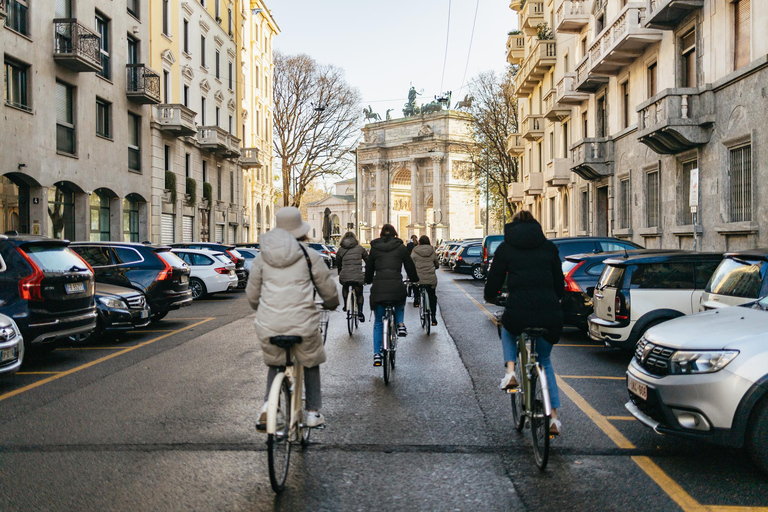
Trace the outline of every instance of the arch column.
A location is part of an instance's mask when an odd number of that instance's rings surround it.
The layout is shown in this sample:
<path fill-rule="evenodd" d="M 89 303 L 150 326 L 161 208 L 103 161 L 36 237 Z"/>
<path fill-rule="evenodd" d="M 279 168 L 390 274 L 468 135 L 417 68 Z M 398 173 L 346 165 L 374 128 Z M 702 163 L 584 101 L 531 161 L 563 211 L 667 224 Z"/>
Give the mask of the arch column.
<path fill-rule="evenodd" d="M 435 239 L 443 238 L 442 230 L 439 226 L 443 225 L 441 214 L 445 216 L 447 212 L 442 212 L 443 208 L 440 187 L 442 176 L 442 164 L 444 159 L 443 155 L 436 155 L 431 157 L 433 162 L 433 207 L 434 217 L 433 221 L 435 225 L 435 229 L 433 235 Z"/>
<path fill-rule="evenodd" d="M 387 178 L 385 175 L 387 164 L 386 162 L 381 162 L 375 165 L 377 170 L 376 179 L 376 227 L 380 227 L 386 222 L 385 209 L 388 202 L 387 193 L 388 183 L 386 182 Z"/>
<path fill-rule="evenodd" d="M 414 158 L 409 161 L 411 184 L 411 233 L 408 235 L 416 234 L 416 227 L 420 222 L 421 213 L 418 182 L 418 161 Z"/>

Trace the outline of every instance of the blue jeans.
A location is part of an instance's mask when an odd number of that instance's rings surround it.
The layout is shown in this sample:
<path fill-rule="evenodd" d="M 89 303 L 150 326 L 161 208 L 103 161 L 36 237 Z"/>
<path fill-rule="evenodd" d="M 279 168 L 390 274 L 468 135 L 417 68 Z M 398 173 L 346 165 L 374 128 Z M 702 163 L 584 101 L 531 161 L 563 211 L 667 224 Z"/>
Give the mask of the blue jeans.
<path fill-rule="evenodd" d="M 373 333 L 374 345 L 374 354 L 380 353 L 382 349 L 383 333 L 383 320 L 385 309 L 383 305 L 379 304 L 374 311 L 375 316 Z M 404 313 L 405 303 L 394 304 L 396 324 L 404 323 Z"/>
<path fill-rule="evenodd" d="M 555 375 L 551 360 L 551 352 L 554 345 L 540 337 L 537 341 L 536 350 L 537 348 L 538 361 L 544 369 L 547 378 L 552 408 L 560 408 L 559 392 Z M 517 364 L 517 335 L 512 335 L 502 326 L 501 337 L 505 362 L 511 361 Z"/>

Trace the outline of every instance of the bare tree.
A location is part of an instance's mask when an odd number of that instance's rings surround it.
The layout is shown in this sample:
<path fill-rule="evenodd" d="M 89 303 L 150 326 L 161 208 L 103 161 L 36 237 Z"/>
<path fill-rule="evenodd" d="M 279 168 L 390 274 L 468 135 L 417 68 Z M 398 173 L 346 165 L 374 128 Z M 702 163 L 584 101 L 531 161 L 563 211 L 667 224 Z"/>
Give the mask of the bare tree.
<path fill-rule="evenodd" d="M 514 211 L 513 204 L 508 200 L 509 184 L 518 180 L 518 162 L 507 153 L 507 136 L 518 131 L 518 111 L 512 83 L 516 68 L 509 67 L 501 77 L 492 71 L 482 73 L 475 78 L 470 85 L 470 94 L 474 98 L 470 110 L 474 118 L 473 129 L 473 143 L 466 146 L 466 150 L 470 157 L 473 171 L 478 179 L 479 188 L 483 191 L 488 190 L 490 212 L 498 219 L 502 218 L 504 210 L 511 215 Z"/>
<path fill-rule="evenodd" d="M 313 180 L 335 175 L 340 176 L 352 163 L 350 152 L 359 136 L 361 101 L 360 92 L 346 83 L 343 70 L 332 65 L 321 65 L 306 54 L 288 55 L 274 52 L 274 146 L 282 167 L 283 205 L 300 207 L 303 196 Z M 292 180 L 294 190 L 291 194 Z"/>

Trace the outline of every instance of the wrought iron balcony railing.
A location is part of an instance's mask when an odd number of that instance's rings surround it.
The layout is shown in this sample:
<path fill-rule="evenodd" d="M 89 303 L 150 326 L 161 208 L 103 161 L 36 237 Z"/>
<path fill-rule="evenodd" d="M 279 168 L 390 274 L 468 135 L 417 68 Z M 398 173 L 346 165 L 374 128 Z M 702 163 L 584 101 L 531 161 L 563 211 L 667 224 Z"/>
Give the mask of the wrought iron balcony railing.
<path fill-rule="evenodd" d="M 128 98 L 135 102 L 143 104 L 160 104 L 160 76 L 149 68 L 144 64 L 126 64 L 127 86 L 127 94 Z"/>
<path fill-rule="evenodd" d="M 54 59 L 58 62 L 75 71 L 84 72 L 96 72 L 102 69 L 100 48 L 101 44 L 100 36 L 72 18 L 66 19 L 54 19 Z"/>

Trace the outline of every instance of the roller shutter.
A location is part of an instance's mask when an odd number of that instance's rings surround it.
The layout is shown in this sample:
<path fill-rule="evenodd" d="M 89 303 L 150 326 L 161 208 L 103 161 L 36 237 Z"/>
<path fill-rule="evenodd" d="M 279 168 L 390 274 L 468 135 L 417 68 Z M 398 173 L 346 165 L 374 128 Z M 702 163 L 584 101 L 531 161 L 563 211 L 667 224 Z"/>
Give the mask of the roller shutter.
<path fill-rule="evenodd" d="M 190 243 L 194 241 L 193 238 L 194 237 L 193 233 L 194 217 L 190 216 L 183 216 L 182 233 L 182 242 L 186 243 Z"/>
<path fill-rule="evenodd" d="M 217 243 L 223 243 L 224 241 L 224 225 L 222 224 L 216 224 L 215 227 L 215 237 L 214 242 Z"/>
<path fill-rule="evenodd" d="M 175 239 L 175 215 L 169 214 L 161 214 L 161 243 L 166 244 L 174 243 Z"/>

